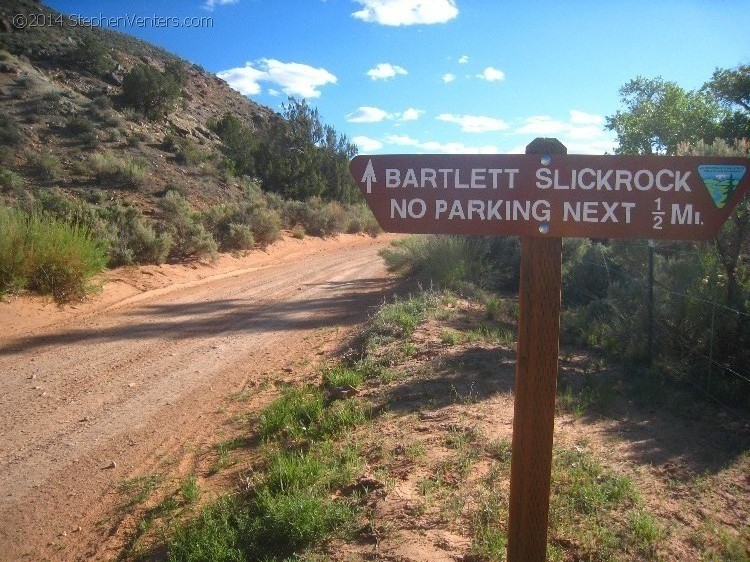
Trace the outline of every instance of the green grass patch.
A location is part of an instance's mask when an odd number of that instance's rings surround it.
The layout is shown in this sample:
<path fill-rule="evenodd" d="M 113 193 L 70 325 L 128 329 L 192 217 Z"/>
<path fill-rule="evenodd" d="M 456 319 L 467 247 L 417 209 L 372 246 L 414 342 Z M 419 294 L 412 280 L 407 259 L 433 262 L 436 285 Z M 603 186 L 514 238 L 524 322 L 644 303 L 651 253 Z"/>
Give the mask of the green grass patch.
<path fill-rule="evenodd" d="M 264 440 L 273 438 L 310 441 L 316 441 L 336 434 L 346 428 L 360 424 L 368 419 L 368 412 L 364 404 L 356 400 L 339 400 L 326 407 L 322 390 L 313 387 L 287 388 L 281 397 L 270 405 L 261 413 L 258 429 L 260 435 Z"/>
<path fill-rule="evenodd" d="M 200 499 L 201 491 L 196 475 L 192 474 L 185 479 L 180 485 L 179 491 L 183 501 L 187 504 L 194 504 Z"/>
<path fill-rule="evenodd" d="M 649 559 L 657 557 L 657 549 L 664 535 L 664 531 L 652 515 L 641 507 L 642 501 L 632 481 L 628 478 L 603 467 L 598 461 L 584 451 L 560 449 L 553 453 L 552 496 L 550 508 L 551 530 L 550 539 L 553 544 L 559 541 L 576 546 L 574 556 L 580 559 L 621 560 L 625 554 L 637 554 L 627 559 Z"/>
<path fill-rule="evenodd" d="M 322 377 L 324 386 L 330 388 L 350 387 L 355 388 L 359 387 L 363 380 L 363 373 L 355 368 L 351 368 L 340 365 L 336 365 L 325 369 Z"/>
<path fill-rule="evenodd" d="M 469 330 L 464 331 L 452 329 L 445 329 L 441 330 L 440 337 L 441 342 L 445 345 L 452 346 L 467 343 L 475 343 L 482 342 L 492 344 L 497 344 L 510 345 L 514 343 L 516 338 L 514 332 L 508 328 L 496 327 L 485 325 L 480 326 Z"/>
<path fill-rule="evenodd" d="M 127 505 L 132 506 L 140 504 L 148 500 L 152 494 L 158 487 L 162 481 L 162 476 L 158 474 L 145 474 L 124 481 L 120 486 L 120 492 L 128 496 Z"/>
<path fill-rule="evenodd" d="M 583 383 L 579 388 L 575 389 L 568 385 L 561 388 L 558 393 L 556 405 L 558 412 L 570 413 L 575 419 L 579 419 L 592 409 L 601 414 L 607 412 L 612 406 L 615 400 L 616 394 L 615 381 L 609 377 L 595 377 L 587 374 Z"/>
<path fill-rule="evenodd" d="M 329 436 L 366 419 L 363 406 L 354 400 L 344 400 L 325 405 L 320 389 L 305 387 L 286 389 L 280 397 L 262 412 L 258 431 L 269 443 L 262 466 L 253 473 L 251 492 L 242 497 L 222 497 L 210 504 L 192 521 L 177 524 L 167 546 L 169 560 L 177 561 L 210 560 L 263 560 L 269 562 L 287 560 L 313 545 L 323 543 L 331 533 L 347 528 L 357 515 L 356 498 L 335 493 L 352 482 L 363 469 L 364 463 L 356 446 L 348 442 L 334 442 Z M 307 445 L 301 449 L 296 446 L 299 439 L 304 439 Z M 287 447 L 289 437 L 295 440 L 292 448 Z"/>
<path fill-rule="evenodd" d="M 412 335 L 417 326 L 426 320 L 429 314 L 438 308 L 440 301 L 439 295 L 431 291 L 425 291 L 419 294 L 404 300 L 396 298 L 393 302 L 384 304 L 377 312 L 363 332 L 363 336 L 368 348 L 399 339 L 404 339 Z"/>

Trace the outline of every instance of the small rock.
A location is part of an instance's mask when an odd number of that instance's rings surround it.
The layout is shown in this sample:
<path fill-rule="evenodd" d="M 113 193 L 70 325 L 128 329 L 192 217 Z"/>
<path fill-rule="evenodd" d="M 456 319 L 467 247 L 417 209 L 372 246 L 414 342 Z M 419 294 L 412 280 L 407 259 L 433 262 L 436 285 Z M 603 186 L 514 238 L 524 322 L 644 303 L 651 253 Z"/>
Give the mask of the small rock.
<path fill-rule="evenodd" d="M 103 467 L 103 470 L 109 469 L 113 469 L 117 467 L 117 465 L 115 461 L 113 459 L 107 466 Z"/>
<path fill-rule="evenodd" d="M 77 526 L 73 531 L 74 532 L 81 532 L 82 530 L 81 526 Z"/>

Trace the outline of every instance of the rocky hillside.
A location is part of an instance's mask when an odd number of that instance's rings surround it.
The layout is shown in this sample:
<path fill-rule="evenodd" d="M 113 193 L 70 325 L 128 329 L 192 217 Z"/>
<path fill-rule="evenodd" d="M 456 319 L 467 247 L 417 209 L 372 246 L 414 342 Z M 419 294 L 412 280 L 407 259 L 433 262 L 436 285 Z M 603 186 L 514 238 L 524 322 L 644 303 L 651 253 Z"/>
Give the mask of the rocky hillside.
<path fill-rule="evenodd" d="M 262 139 L 271 122 L 281 119 L 276 113 L 247 99 L 213 74 L 140 40 L 110 30 L 71 26 L 62 15 L 32 0 L 4 0 L 0 8 L 0 115 L 4 116 L 0 128 L 0 167 L 14 171 L 14 179 L 4 181 L 6 196 L 30 190 L 55 186 L 70 194 L 92 198 L 133 201 L 148 214 L 152 209 L 156 198 L 170 187 L 180 190 L 198 209 L 219 200 L 234 199 L 241 194 L 239 182 L 224 170 L 219 138 L 206 125 L 230 112 Z M 156 119 L 150 119 L 122 102 L 123 77 L 135 66 L 143 63 L 162 72 L 169 63 L 181 66 L 186 78 L 181 94 L 170 111 Z M 102 155 L 117 163 L 134 163 L 139 166 L 138 189 L 123 189 L 122 183 L 102 172 Z M 12 16 L 16 14 L 40 14 L 52 19 L 56 25 L 18 27 Z"/>

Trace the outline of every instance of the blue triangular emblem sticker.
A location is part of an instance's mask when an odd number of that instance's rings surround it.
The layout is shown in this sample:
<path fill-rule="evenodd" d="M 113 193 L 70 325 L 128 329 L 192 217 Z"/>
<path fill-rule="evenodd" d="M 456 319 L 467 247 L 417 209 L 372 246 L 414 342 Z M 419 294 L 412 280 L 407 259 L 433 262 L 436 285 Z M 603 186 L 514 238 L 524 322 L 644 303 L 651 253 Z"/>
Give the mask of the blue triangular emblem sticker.
<path fill-rule="evenodd" d="M 717 208 L 723 208 L 729 200 L 740 182 L 743 178 L 746 172 L 746 167 L 742 165 L 700 165 L 698 168 L 699 174 L 706 188 Z"/>

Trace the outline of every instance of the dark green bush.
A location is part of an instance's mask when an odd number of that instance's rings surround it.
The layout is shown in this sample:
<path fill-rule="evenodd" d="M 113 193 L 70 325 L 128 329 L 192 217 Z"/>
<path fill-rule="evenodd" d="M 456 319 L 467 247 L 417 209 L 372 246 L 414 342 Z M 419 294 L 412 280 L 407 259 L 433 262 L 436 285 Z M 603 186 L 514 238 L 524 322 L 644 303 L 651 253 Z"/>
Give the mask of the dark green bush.
<path fill-rule="evenodd" d="M 99 77 L 103 76 L 114 68 L 114 62 L 108 54 L 107 49 L 100 40 L 93 36 L 85 37 L 71 52 L 70 57 L 71 61 L 75 66 L 79 70 L 93 75 Z"/>
<path fill-rule="evenodd" d="M 151 119 L 156 119 L 170 111 L 182 93 L 186 78 L 177 66 L 169 66 L 162 72 L 146 64 L 141 63 L 137 65 L 124 76 L 122 98 L 124 103 L 143 113 Z"/>

